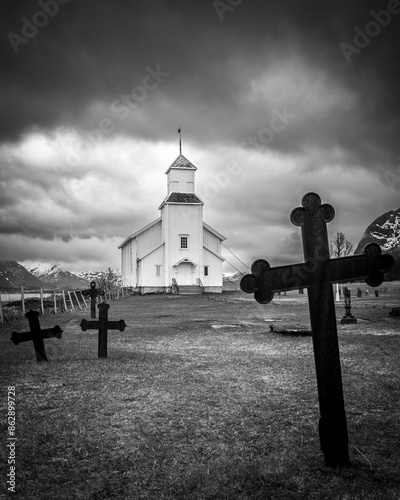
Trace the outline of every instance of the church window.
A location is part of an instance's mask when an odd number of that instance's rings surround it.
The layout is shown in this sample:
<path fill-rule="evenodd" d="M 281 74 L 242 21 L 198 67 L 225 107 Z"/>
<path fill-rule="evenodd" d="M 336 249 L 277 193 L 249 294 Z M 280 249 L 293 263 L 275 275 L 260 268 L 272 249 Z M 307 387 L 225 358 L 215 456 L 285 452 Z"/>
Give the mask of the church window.
<path fill-rule="evenodd" d="M 183 249 L 188 249 L 188 235 L 180 235 L 180 248 Z"/>
<path fill-rule="evenodd" d="M 204 276 L 209 276 L 209 266 L 204 266 Z"/>
<path fill-rule="evenodd" d="M 156 276 L 161 276 L 161 265 L 155 265 L 156 271 Z"/>

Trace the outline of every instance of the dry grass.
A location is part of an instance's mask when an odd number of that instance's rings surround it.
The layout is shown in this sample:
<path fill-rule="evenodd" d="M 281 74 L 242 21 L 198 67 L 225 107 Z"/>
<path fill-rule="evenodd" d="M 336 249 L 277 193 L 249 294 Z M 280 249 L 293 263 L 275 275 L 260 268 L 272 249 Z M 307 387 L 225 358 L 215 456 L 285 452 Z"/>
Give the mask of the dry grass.
<path fill-rule="evenodd" d="M 349 430 L 352 468 L 333 470 L 325 467 L 317 433 L 318 406 L 311 339 L 269 333 L 269 323 L 280 327 L 309 328 L 306 298 L 293 293 L 278 298 L 270 306 L 261 306 L 240 293 L 198 297 L 152 296 L 131 298 L 111 303 L 110 319 L 124 319 L 128 326 L 124 332 L 109 332 L 108 359 L 97 359 L 97 332 L 80 332 L 79 323 L 84 314 L 41 317 L 43 328 L 59 323 L 64 331 L 62 340 L 45 340 L 49 363 L 36 364 L 32 343 L 15 346 L 8 340 L 12 330 L 25 330 L 27 320 L 0 329 L 3 395 L 8 385 L 15 385 L 17 393 L 17 490 L 19 499 L 264 499 L 320 499 L 355 500 L 400 498 L 399 417 L 400 374 L 398 368 L 400 351 L 399 320 L 387 315 L 398 299 L 394 293 L 353 300 L 353 314 L 365 320 L 357 325 L 339 326 L 343 377 Z M 0 425 L 5 433 L 7 429 L 3 418 Z M 1 460 L 6 464 L 4 443 Z M 341 304 L 337 317 L 345 313 Z M 6 413 L 3 396 L 2 415 Z"/>

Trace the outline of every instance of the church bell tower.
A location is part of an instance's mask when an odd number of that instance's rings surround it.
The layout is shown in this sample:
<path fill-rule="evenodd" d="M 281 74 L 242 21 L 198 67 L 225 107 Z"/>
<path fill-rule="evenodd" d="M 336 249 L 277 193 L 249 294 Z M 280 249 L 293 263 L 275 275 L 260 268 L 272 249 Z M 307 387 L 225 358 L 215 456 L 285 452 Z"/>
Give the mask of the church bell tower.
<path fill-rule="evenodd" d="M 179 285 L 187 286 L 198 285 L 203 267 L 203 202 L 195 195 L 195 173 L 197 169 L 190 161 L 181 154 L 176 159 L 165 172 L 167 176 L 167 197 L 160 206 L 165 245 L 165 283 L 172 283 L 174 278 Z"/>

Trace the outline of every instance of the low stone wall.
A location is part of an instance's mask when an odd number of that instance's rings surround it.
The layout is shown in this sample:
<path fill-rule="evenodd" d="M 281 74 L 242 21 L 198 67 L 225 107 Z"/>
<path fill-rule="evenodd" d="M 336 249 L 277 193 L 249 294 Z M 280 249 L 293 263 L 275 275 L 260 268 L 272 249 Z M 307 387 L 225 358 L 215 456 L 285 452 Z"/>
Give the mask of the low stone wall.
<path fill-rule="evenodd" d="M 204 292 L 209 293 L 222 293 L 222 286 L 204 286 Z"/>
<path fill-rule="evenodd" d="M 144 286 L 138 288 L 139 292 L 141 295 L 150 294 L 158 294 L 165 293 L 166 291 L 166 287 L 156 287 Z"/>

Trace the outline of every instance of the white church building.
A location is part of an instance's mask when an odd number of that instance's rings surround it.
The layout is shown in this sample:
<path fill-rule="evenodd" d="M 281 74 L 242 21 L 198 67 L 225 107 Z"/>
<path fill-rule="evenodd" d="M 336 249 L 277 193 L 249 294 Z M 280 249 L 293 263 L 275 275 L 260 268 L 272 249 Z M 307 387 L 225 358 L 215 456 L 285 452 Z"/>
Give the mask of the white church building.
<path fill-rule="evenodd" d="M 195 173 L 197 169 L 190 161 L 180 154 L 167 170 L 167 196 L 159 207 L 160 217 L 127 237 L 119 247 L 121 251 L 121 269 L 123 286 L 136 288 L 140 293 L 163 292 L 183 293 L 222 292 L 222 268 L 221 243 L 225 240 L 224 236 L 203 221 L 203 203 L 195 193 Z"/>

